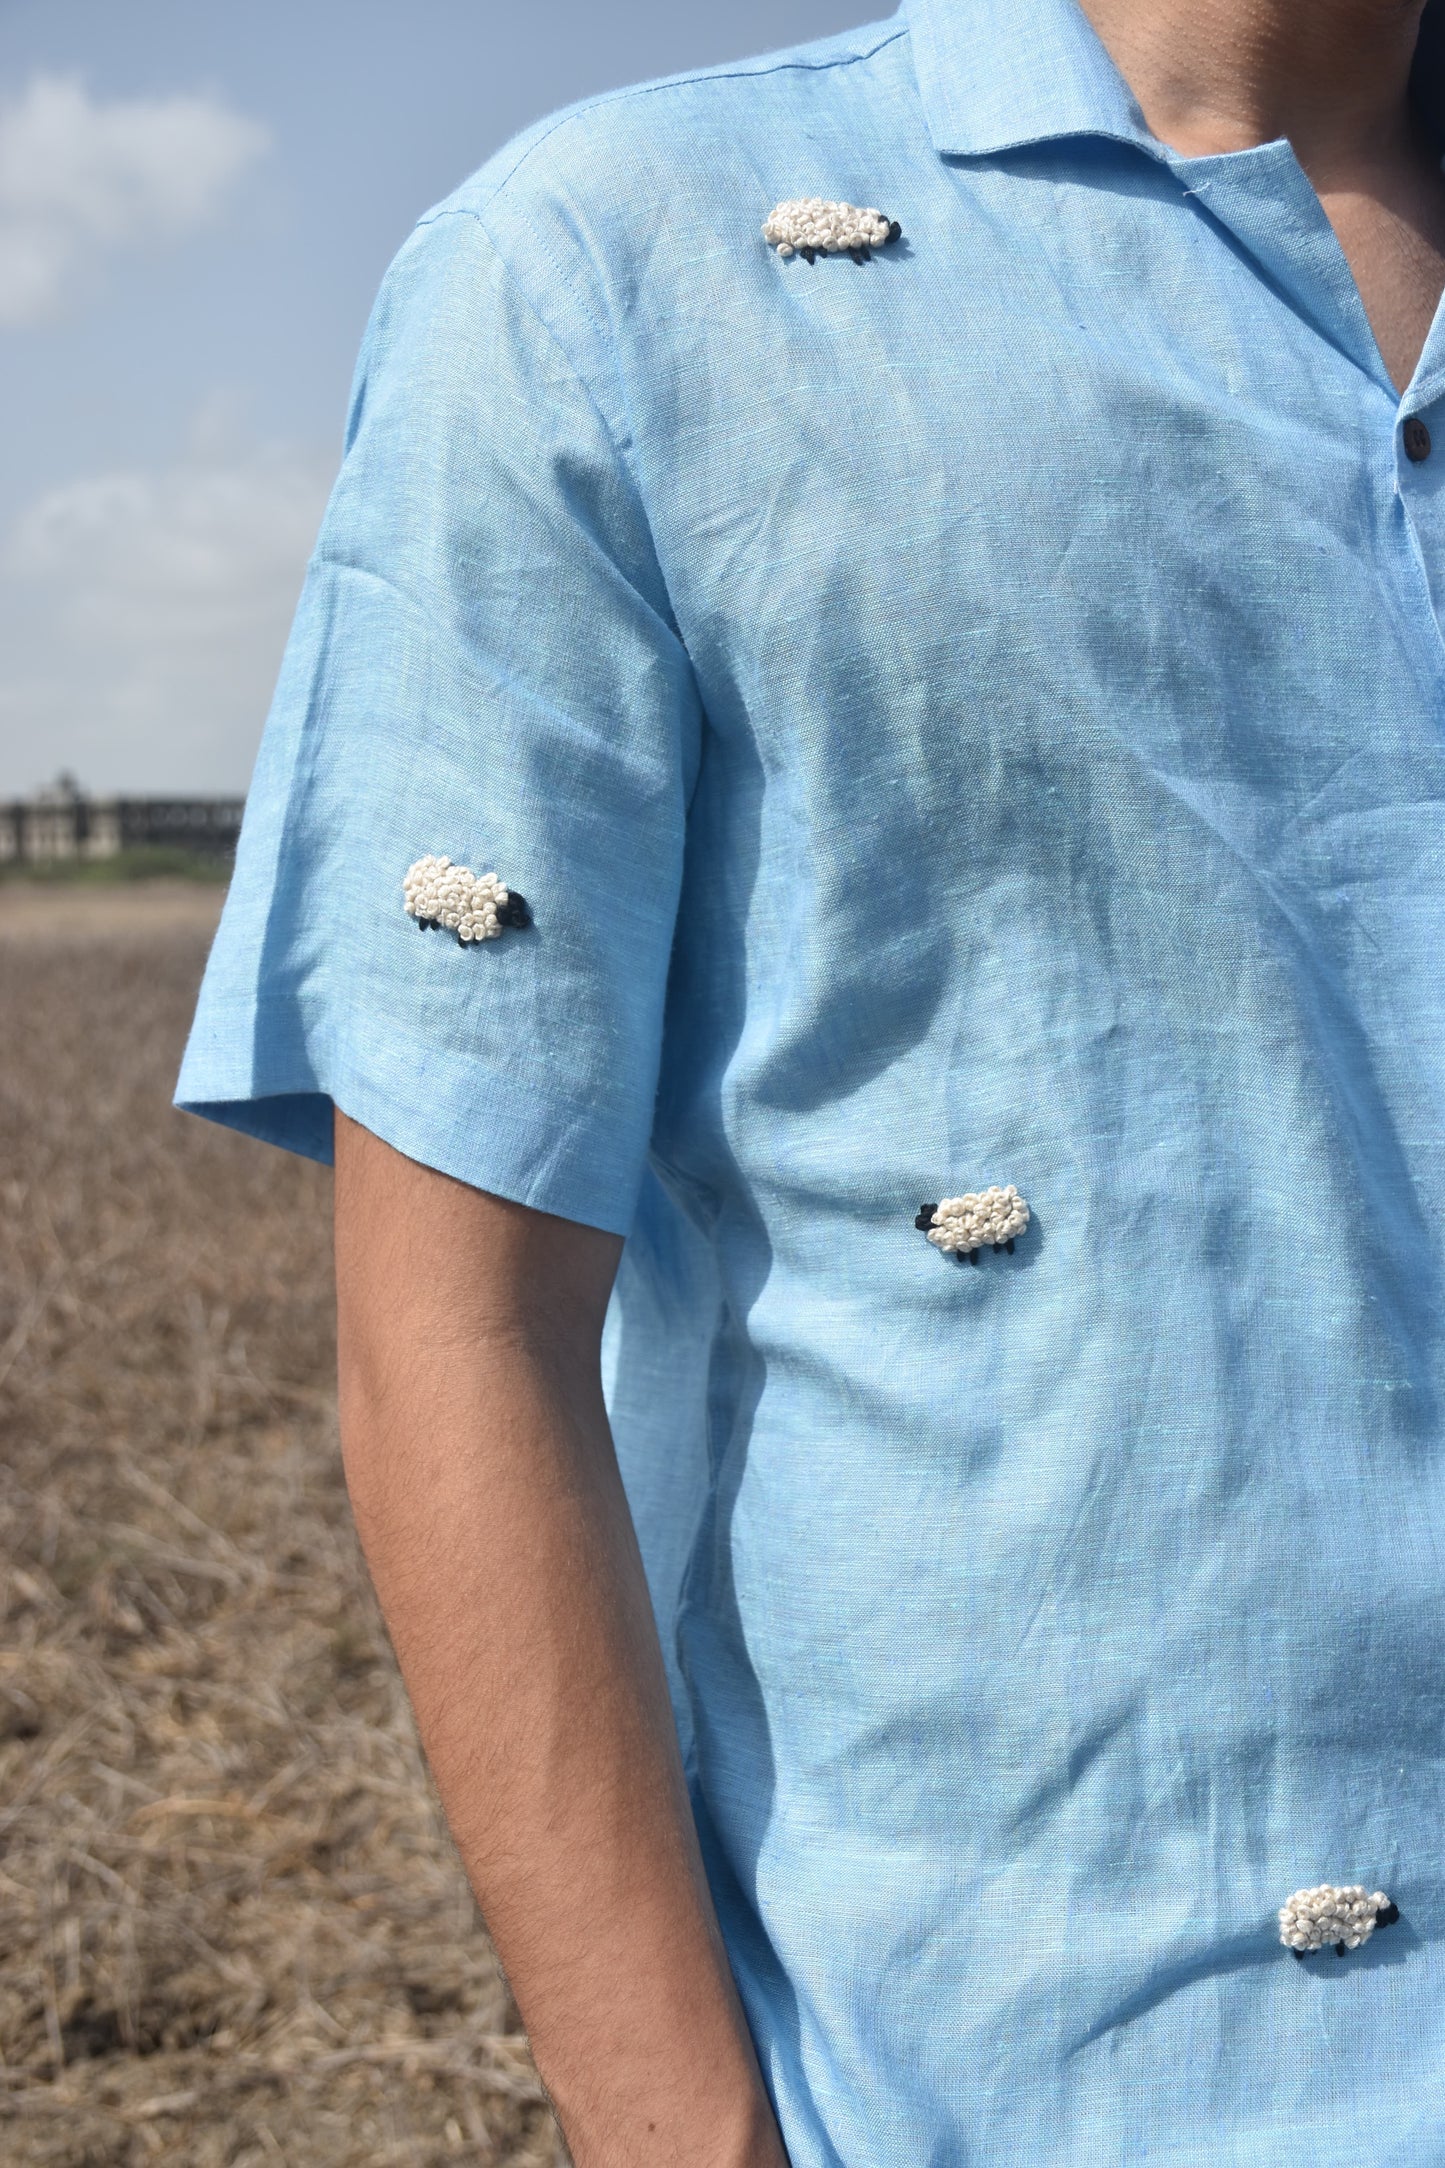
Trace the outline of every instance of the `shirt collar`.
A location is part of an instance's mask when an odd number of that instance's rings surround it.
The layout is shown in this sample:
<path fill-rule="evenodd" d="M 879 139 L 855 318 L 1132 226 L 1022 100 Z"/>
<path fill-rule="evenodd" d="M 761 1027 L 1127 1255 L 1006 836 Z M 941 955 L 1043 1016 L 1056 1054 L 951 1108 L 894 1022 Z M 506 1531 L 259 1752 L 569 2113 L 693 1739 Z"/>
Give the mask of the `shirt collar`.
<path fill-rule="evenodd" d="M 1076 0 L 903 0 L 924 109 L 936 149 L 945 154 L 982 155 L 1067 136 L 1092 135 L 1116 138 L 1162 153 L 1128 87 Z M 1445 137 L 1445 0 L 1427 0 L 1411 89 L 1436 132 Z"/>
<path fill-rule="evenodd" d="M 935 147 L 944 154 L 982 155 L 1065 136 L 1100 135 L 1137 143 L 1158 153 L 1159 149 L 1129 89 L 1076 0 L 904 0 L 923 106 Z"/>

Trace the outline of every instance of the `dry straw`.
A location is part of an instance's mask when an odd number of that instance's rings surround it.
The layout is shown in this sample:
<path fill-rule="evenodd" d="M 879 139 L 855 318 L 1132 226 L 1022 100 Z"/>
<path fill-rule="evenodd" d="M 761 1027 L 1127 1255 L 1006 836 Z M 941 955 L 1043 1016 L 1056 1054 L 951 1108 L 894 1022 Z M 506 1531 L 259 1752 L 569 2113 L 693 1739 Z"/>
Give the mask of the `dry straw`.
<path fill-rule="evenodd" d="M 350 1533 L 334 1442 L 327 1177 L 168 1111 L 168 1092 L 206 941 L 194 899 L 116 914 L 103 896 L 67 901 L 61 922 L 0 890 L 0 1738 L 0 2156 L 10 2168 L 276 2168 L 423 2168 L 459 2160 L 540 2168 L 554 2158 L 554 2134 L 516 2017 L 426 1783 L 403 1696 Z"/>

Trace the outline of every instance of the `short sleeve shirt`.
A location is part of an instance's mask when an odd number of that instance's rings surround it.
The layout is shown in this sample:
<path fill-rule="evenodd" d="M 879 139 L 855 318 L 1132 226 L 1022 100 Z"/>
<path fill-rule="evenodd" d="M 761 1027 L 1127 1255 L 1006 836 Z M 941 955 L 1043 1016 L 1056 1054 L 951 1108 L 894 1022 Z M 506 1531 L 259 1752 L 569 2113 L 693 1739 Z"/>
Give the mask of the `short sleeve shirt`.
<path fill-rule="evenodd" d="M 1445 848 L 1445 318 L 1400 396 L 1323 211 L 1286 144 L 1186 160 L 1156 142 L 1074 0 L 911 0 L 903 16 L 832 42 L 601 99 L 532 130 L 421 222 L 393 265 L 366 338 L 341 470 L 290 643 L 179 1093 L 183 1105 L 323 1157 L 334 1104 L 412 1157 L 507 1198 L 629 1236 L 608 1349 L 612 1417 L 646 1537 L 718 1910 L 795 2168 L 1271 2168 L 1445 2158 Z M 408 910 L 407 870 L 429 856 L 526 898 L 531 919 L 470 942 Z M 898 235 L 855 253 L 772 246 L 761 230 L 777 205 L 804 199 L 879 211 Z M 1322 1886 L 1399 1907 L 1341 1955 L 1286 1947 L 1279 1909 Z M 994 1188 L 1029 1208 L 998 1248 L 968 1200 Z"/>

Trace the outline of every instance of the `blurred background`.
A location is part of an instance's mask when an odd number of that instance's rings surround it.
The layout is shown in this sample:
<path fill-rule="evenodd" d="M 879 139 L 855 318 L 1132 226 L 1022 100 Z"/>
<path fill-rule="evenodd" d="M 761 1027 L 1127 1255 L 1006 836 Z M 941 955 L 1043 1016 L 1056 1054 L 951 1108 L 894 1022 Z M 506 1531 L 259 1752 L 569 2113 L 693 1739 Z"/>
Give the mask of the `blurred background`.
<path fill-rule="evenodd" d="M 461 0 L 0 0 L 0 821 L 0 2158 L 21 2168 L 246 2168 L 552 2161 L 557 2144 L 517 2018 L 439 1820 L 349 1528 L 335 1449 L 327 1175 L 170 1112 L 169 1094 L 280 652 L 336 457 L 352 362 L 376 283 L 416 216 L 534 117 L 593 91 L 825 35 L 868 14 L 839 0 L 734 0 L 692 11 L 651 0 L 535 0 L 523 10 Z"/>
<path fill-rule="evenodd" d="M 478 0 L 255 0 L 234 8 L 182 0 L 0 0 L 0 463 L 0 799 L 27 793 L 66 769 L 97 793 L 243 791 L 287 620 L 335 461 L 352 362 L 380 273 L 416 218 L 521 127 L 561 104 L 628 81 L 733 58 L 844 28 L 867 13 L 839 0 L 725 0 L 703 9 L 650 0 L 535 0 L 520 9 Z"/>

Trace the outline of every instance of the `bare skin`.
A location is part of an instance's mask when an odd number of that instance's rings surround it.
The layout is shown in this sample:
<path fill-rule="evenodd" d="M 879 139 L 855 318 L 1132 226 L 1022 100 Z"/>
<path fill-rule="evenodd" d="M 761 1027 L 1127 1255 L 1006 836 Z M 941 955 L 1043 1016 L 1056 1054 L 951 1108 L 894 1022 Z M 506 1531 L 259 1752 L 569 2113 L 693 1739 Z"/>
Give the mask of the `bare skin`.
<path fill-rule="evenodd" d="M 336 1221 L 343 1449 L 357 1521 L 453 1830 L 580 2168 L 787 2168 L 703 1880 L 666 1694 L 660 1651 L 602 1404 L 598 1360 L 602 1319 L 620 1248 L 613 1238 L 485 1196 L 413 1164 L 338 1115 Z M 1353 270 L 1386 367 L 1400 390 L 1411 377 L 1445 280 L 1445 181 L 1405 93 L 1422 0 L 1082 0 L 1160 139 L 1193 156 L 1288 138 L 1319 195 Z"/>
<path fill-rule="evenodd" d="M 336 1123 L 336 1234 L 343 1455 L 356 1521 L 454 1835 L 484 1911 L 579 2168 L 786 2168 L 722 1944 L 694 1836 L 656 1632 L 603 1406 L 598 1357 L 602 1321 L 621 1246 L 615 1238 L 484 1195 L 407 1160 L 340 1115 Z"/>
<path fill-rule="evenodd" d="M 1407 85 L 1424 0 L 1081 0 L 1084 10 L 1131 88 L 1154 135 L 1183 155 L 1215 155 L 1286 137 L 1319 196 L 1352 270 L 1384 363 L 1397 389 L 1403 391 L 1413 374 L 1445 282 L 1445 184 L 1439 154 L 1408 100 Z"/>

